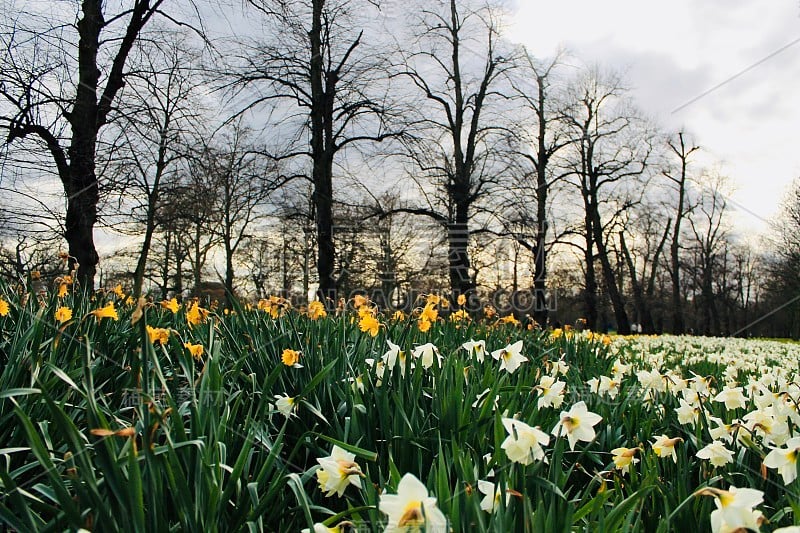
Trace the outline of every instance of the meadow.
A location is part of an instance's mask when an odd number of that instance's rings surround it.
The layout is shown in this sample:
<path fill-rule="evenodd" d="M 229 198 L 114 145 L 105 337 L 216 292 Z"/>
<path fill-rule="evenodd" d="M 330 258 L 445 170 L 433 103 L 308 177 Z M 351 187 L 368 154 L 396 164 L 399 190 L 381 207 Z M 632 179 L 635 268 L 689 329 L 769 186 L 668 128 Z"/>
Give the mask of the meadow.
<path fill-rule="evenodd" d="M 134 300 L 121 288 L 84 295 L 64 277 L 50 290 L 33 292 L 31 283 L 0 287 L 0 523 L 16 531 L 394 531 L 738 531 L 800 532 L 797 459 L 800 442 L 800 345 L 768 341 L 690 337 L 616 337 L 570 328 L 545 330 L 485 311 L 476 317 L 434 294 L 420 300 L 413 313 L 380 314 L 367 299 L 355 298 L 330 311 L 317 302 L 297 309 L 278 296 L 228 309 L 194 302 Z"/>

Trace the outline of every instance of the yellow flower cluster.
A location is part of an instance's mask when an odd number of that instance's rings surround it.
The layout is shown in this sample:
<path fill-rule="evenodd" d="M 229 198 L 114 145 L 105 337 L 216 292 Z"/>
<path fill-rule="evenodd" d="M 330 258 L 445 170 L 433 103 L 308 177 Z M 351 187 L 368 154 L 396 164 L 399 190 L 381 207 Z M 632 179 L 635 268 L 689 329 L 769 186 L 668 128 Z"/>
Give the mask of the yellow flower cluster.
<path fill-rule="evenodd" d="M 289 302 L 284 298 L 272 295 L 268 298 L 259 300 L 258 305 L 258 309 L 267 312 L 273 319 L 277 319 L 284 313 L 286 308 L 290 306 Z"/>

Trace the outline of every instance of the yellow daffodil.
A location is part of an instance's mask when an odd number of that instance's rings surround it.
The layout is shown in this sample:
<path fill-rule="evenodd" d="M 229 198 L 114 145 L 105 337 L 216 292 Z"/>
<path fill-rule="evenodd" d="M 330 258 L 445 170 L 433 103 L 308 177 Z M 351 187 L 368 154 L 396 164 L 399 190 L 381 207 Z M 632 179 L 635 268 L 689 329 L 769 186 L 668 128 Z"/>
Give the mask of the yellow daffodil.
<path fill-rule="evenodd" d="M 192 357 L 200 361 L 204 352 L 204 348 L 202 344 L 193 344 L 189 342 L 185 342 L 184 346 L 189 352 Z"/>
<path fill-rule="evenodd" d="M 630 466 L 640 461 L 635 456 L 639 449 L 640 448 L 632 448 L 620 447 L 612 450 L 614 464 L 616 469 L 620 470 L 623 474 L 629 472 Z"/>
<path fill-rule="evenodd" d="M 420 315 L 419 319 L 434 322 L 438 319 L 438 311 L 435 307 L 435 304 L 428 303 L 423 309 Z"/>
<path fill-rule="evenodd" d="M 358 328 L 363 332 L 367 332 L 373 337 L 377 336 L 380 327 L 380 323 L 375 317 L 370 314 L 364 314 L 359 321 Z"/>
<path fill-rule="evenodd" d="M 439 304 L 440 302 L 440 297 L 433 293 L 431 293 L 427 295 L 426 300 L 426 307 L 429 306 L 435 306 Z"/>
<path fill-rule="evenodd" d="M 296 351 L 288 348 L 283 350 L 281 358 L 283 364 L 290 367 L 301 368 L 301 365 L 299 365 L 299 361 L 301 353 L 302 352 Z"/>
<path fill-rule="evenodd" d="M 154 344 L 157 342 L 161 344 L 162 346 L 166 346 L 169 338 L 170 332 L 168 329 L 162 328 L 156 328 L 146 325 L 146 329 L 151 343 Z"/>
<path fill-rule="evenodd" d="M 466 310 L 462 309 L 456 311 L 450 315 L 450 319 L 452 322 L 456 322 L 469 321 L 470 317 Z"/>
<path fill-rule="evenodd" d="M 68 307 L 62 306 L 57 309 L 54 316 L 56 320 L 60 323 L 64 324 L 62 323 L 69 321 L 72 317 L 72 310 Z"/>
<path fill-rule="evenodd" d="M 353 298 L 353 304 L 356 309 L 358 309 L 362 307 L 367 306 L 369 302 L 368 298 L 362 295 L 361 295 L 356 294 Z"/>
<path fill-rule="evenodd" d="M 516 319 L 513 314 L 510 314 L 506 316 L 499 319 L 499 322 L 502 323 L 507 324 L 511 324 L 517 326 L 521 325 L 520 321 Z"/>
<path fill-rule="evenodd" d="M 0 316 L 7 316 L 10 310 L 9 305 L 7 301 L 1 297 L 0 298 Z"/>
<path fill-rule="evenodd" d="M 406 317 L 405 313 L 401 310 L 397 310 L 393 313 L 392 318 L 395 321 L 401 322 L 399 321 L 404 321 Z"/>
<path fill-rule="evenodd" d="M 164 300 L 160 302 L 161 307 L 164 309 L 170 310 L 173 314 L 177 314 L 180 308 L 180 304 L 178 302 L 176 298 L 173 298 L 169 300 Z"/>
<path fill-rule="evenodd" d="M 424 333 L 430 330 L 431 326 L 431 322 L 429 320 L 421 319 L 417 321 L 417 326 L 420 332 Z"/>
<path fill-rule="evenodd" d="M 660 435 L 652 444 L 652 448 L 658 457 L 664 458 L 665 457 L 671 457 L 676 464 L 677 462 L 677 456 L 675 450 L 675 445 L 679 442 L 683 442 L 683 439 L 679 437 L 674 438 L 670 438 L 665 435 Z"/>
<path fill-rule="evenodd" d="M 90 314 L 94 315 L 98 322 L 104 318 L 110 318 L 117 322 L 119 317 L 115 308 L 113 301 L 109 301 L 104 307 L 91 311 Z"/>
<path fill-rule="evenodd" d="M 58 298 L 62 298 L 66 296 L 68 293 L 68 285 L 65 283 L 60 283 L 59 286 L 58 290 L 57 295 Z"/>
<path fill-rule="evenodd" d="M 121 284 L 119 284 L 113 288 L 112 291 L 119 299 L 125 299 L 126 294 L 124 292 Z"/>
<path fill-rule="evenodd" d="M 210 312 L 205 309 L 200 307 L 197 301 L 194 301 L 191 305 L 186 313 L 186 319 L 190 326 L 200 324 L 205 322 Z"/>
<path fill-rule="evenodd" d="M 323 303 L 317 300 L 316 300 L 309 303 L 307 315 L 313 320 L 317 320 L 321 318 L 326 318 L 327 314 L 325 307 Z"/>
<path fill-rule="evenodd" d="M 465 305 L 467 300 L 465 295 L 464 294 L 460 294 L 457 298 L 457 303 L 459 306 L 463 306 Z"/>

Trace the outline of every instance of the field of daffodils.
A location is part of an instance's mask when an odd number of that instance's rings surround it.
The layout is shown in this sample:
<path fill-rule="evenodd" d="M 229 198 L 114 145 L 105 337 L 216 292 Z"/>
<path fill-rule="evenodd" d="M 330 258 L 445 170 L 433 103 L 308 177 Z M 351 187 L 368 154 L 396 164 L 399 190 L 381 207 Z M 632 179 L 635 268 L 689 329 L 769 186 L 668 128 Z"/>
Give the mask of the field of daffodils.
<path fill-rule="evenodd" d="M 478 317 L 433 294 L 422 299 L 411 313 L 382 314 L 364 297 L 342 302 L 335 311 L 316 303 L 297 309 L 278 296 L 225 310 L 195 302 L 134 300 L 121 287 L 84 296 L 64 277 L 50 290 L 34 292 L 29 285 L 0 287 L 0 524 L 15 531 L 391 531 L 532 531 L 738 531 L 800 533 L 800 482 L 796 481 L 800 436 L 800 345 L 773 341 L 662 336 L 612 337 L 571 328 L 543 330 L 485 310 Z"/>

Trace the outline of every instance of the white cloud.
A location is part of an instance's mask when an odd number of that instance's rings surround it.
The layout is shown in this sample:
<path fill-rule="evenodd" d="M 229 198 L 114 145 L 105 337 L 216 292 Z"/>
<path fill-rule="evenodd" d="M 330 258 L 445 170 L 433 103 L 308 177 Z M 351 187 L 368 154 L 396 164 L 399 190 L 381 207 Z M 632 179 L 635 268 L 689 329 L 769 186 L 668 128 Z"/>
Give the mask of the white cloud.
<path fill-rule="evenodd" d="M 737 213 L 737 228 L 743 231 L 753 227 L 767 231 L 765 220 L 774 215 L 785 189 L 800 171 L 800 155 L 796 148 L 796 128 L 800 121 L 800 109 L 794 97 L 800 73 L 800 42 L 780 53 L 677 112 L 672 111 L 766 57 L 800 36 L 800 6 L 795 2 L 772 2 L 767 9 L 763 3 L 725 0 L 681 0 L 665 3 L 618 0 L 599 2 L 587 0 L 569 0 L 547 3 L 517 0 L 516 11 L 509 33 L 511 39 L 524 43 L 534 55 L 551 56 L 560 45 L 566 47 L 582 60 L 625 69 L 635 97 L 644 111 L 657 117 L 668 127 L 684 126 L 696 135 L 708 154 L 707 160 L 725 161 L 724 169 L 733 179 L 736 189 L 733 200 L 757 214 Z"/>

